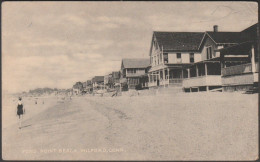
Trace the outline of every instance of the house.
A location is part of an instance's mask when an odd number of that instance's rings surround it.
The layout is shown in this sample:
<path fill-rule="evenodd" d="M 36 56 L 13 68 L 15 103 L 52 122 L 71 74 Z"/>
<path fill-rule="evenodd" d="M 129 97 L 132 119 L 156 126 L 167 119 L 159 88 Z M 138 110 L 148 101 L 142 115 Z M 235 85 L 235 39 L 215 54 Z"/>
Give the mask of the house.
<path fill-rule="evenodd" d="M 176 86 L 181 87 L 183 79 L 188 77 L 188 72 L 185 68 L 190 66 L 192 63 L 200 61 L 201 59 L 200 45 L 203 39 L 204 33 L 202 32 L 164 32 L 154 31 L 153 34 L 149 53 L 151 66 L 150 70 L 148 72 L 149 82 L 148 86 L 151 88 L 161 86 Z"/>
<path fill-rule="evenodd" d="M 93 91 L 94 90 L 103 89 L 104 87 L 104 76 L 95 76 L 96 77 L 93 77 L 91 82 L 92 82 Z"/>
<path fill-rule="evenodd" d="M 221 61 L 222 57 L 220 57 L 220 52 L 217 50 L 224 48 L 232 46 L 238 44 L 241 40 L 241 32 L 222 32 L 218 31 L 218 27 L 216 24 L 213 28 L 213 31 L 209 31 L 205 32 L 199 48 L 200 53 L 202 57 L 185 69 L 188 71 L 188 77 L 183 80 L 183 87 L 185 92 L 209 91 L 214 90 L 219 90 L 222 88 L 221 71 Z M 242 59 L 244 58 L 230 57 L 225 59 L 225 60 L 231 64 L 237 64 L 246 60 Z"/>
<path fill-rule="evenodd" d="M 121 83 L 120 82 L 120 71 L 113 71 L 112 74 L 112 78 L 114 85 Z"/>
<path fill-rule="evenodd" d="M 72 92 L 73 94 L 77 95 L 81 94 L 81 93 L 83 90 L 83 83 L 79 82 L 77 82 L 73 85 Z"/>
<path fill-rule="evenodd" d="M 104 78 L 104 84 L 106 89 L 113 88 L 112 76 L 112 72 L 111 74 L 105 75 Z"/>
<path fill-rule="evenodd" d="M 248 41 L 250 37 L 247 33 L 239 32 L 219 32 L 216 25 L 214 27 L 214 32 L 205 32 L 200 48 L 201 52 L 201 61 L 195 62 L 187 68 L 188 72 L 188 78 L 183 80 L 183 87 L 185 92 L 210 91 L 218 90 L 221 91 L 224 83 L 225 87 L 225 79 L 223 79 L 223 74 L 226 75 L 223 67 L 233 66 L 248 63 L 248 56 L 238 54 L 244 50 L 237 51 L 229 53 L 229 55 L 225 55 L 225 51 L 232 48 L 233 49 L 237 47 L 241 43 L 243 44 Z"/>
<path fill-rule="evenodd" d="M 120 83 L 122 84 L 126 83 L 127 84 L 129 89 L 135 89 L 137 85 L 140 85 L 142 87 L 147 87 L 148 78 L 147 75 L 148 70 L 150 63 L 149 59 L 135 58 L 131 58 L 133 59 L 122 59 L 120 77 Z"/>
<path fill-rule="evenodd" d="M 90 93 L 92 88 L 92 84 L 91 80 L 87 80 L 87 81 L 82 83 L 83 85 L 83 92 L 86 93 Z"/>
<path fill-rule="evenodd" d="M 218 50 L 223 59 L 221 61 L 221 68 L 222 73 L 221 76 L 223 91 L 234 91 L 238 90 L 247 91 L 254 88 L 257 89 L 254 91 L 258 92 L 258 86 L 259 78 L 258 80 L 259 66 L 259 62 L 258 64 L 259 58 L 259 24 L 255 24 L 244 30 L 241 33 L 241 39 L 239 43 L 232 46 L 228 47 Z M 231 64 L 225 60 L 226 58 L 235 57 L 242 61 L 235 64 Z"/>

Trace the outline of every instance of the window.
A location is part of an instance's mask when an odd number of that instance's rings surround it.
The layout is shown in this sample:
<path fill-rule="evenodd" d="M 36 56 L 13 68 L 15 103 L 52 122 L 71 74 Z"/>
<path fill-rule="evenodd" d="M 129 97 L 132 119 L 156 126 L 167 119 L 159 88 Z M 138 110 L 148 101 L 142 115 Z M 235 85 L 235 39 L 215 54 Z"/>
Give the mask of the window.
<path fill-rule="evenodd" d="M 181 59 L 181 53 L 177 53 L 177 59 Z"/>
<path fill-rule="evenodd" d="M 153 45 L 154 43 L 154 48 L 157 49 L 158 49 L 158 47 L 156 41 L 154 39 Z"/>
<path fill-rule="evenodd" d="M 159 55 L 157 55 L 158 62 L 157 63 L 159 66 Z"/>
<path fill-rule="evenodd" d="M 177 53 L 177 63 L 182 63 L 181 54 L 182 53 Z"/>
<path fill-rule="evenodd" d="M 157 58 L 156 60 L 156 55 L 154 59 L 155 61 L 155 65 L 157 65 L 156 62 Z"/>
<path fill-rule="evenodd" d="M 190 63 L 194 63 L 194 53 L 190 53 Z"/>
<path fill-rule="evenodd" d="M 212 47 L 210 46 L 211 47 L 207 47 L 207 59 L 211 59 L 212 57 Z"/>
<path fill-rule="evenodd" d="M 168 63 L 168 53 L 163 53 L 163 57 L 164 63 Z"/>
<path fill-rule="evenodd" d="M 160 53 L 160 63 L 162 63 L 162 53 Z"/>
<path fill-rule="evenodd" d="M 136 69 L 129 69 L 128 68 L 127 73 L 132 73 L 130 74 L 136 73 Z"/>

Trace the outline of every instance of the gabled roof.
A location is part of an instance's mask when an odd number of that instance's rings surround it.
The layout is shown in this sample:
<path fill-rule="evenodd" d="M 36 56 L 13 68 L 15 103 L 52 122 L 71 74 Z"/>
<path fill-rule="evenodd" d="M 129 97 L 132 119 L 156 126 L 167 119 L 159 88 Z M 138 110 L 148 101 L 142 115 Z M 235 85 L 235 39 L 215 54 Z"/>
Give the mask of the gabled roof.
<path fill-rule="evenodd" d="M 160 47 L 163 47 L 163 50 L 166 51 L 197 51 L 199 47 L 201 41 L 204 35 L 204 33 L 202 32 L 164 32 L 154 31 L 154 35 Z"/>
<path fill-rule="evenodd" d="M 134 58 L 132 59 L 122 59 L 122 67 L 125 68 L 147 68 L 150 64 L 150 59 Z"/>
<path fill-rule="evenodd" d="M 211 39 L 214 39 L 212 40 L 216 43 L 240 43 L 242 39 L 241 37 L 241 33 L 239 32 L 214 32 L 208 31 L 206 32 Z"/>
<path fill-rule="evenodd" d="M 256 28 L 259 28 L 259 24 L 257 23 L 253 25 L 247 28 L 242 31 L 241 32 L 241 37 L 243 38 L 243 42 L 250 41 L 256 41 L 257 37 L 257 30 L 260 30 Z"/>
<path fill-rule="evenodd" d="M 103 82 L 104 80 L 104 76 L 96 76 L 92 79 L 92 83 L 97 82 Z"/>

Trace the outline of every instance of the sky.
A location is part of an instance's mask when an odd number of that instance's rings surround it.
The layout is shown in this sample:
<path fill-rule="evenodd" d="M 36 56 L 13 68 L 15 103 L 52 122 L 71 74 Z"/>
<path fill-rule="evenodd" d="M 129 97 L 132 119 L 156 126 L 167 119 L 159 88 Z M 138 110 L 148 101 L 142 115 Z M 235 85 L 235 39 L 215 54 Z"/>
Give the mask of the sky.
<path fill-rule="evenodd" d="M 47 87 L 54 88 L 71 88 L 75 82 L 88 80 L 95 76 L 106 75 L 114 71 L 120 71 L 121 58 L 149 58 L 149 50 L 153 31 L 179 31 L 196 32 L 213 31 L 213 25 L 218 25 L 219 31 L 240 31 L 256 23 L 258 19 L 258 4 L 255 2 L 237 2 L 233 1 L 227 2 L 147 2 L 68 2 L 42 2 L 6 2 L 2 3 L 2 90 L 6 93 L 14 93 L 24 91 L 29 91 L 30 89 Z"/>

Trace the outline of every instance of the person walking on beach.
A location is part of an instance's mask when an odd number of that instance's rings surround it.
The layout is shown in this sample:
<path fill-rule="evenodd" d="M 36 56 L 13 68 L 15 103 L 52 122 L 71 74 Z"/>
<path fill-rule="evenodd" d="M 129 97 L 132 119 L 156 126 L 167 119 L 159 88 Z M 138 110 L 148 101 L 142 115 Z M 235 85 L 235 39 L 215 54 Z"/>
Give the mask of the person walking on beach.
<path fill-rule="evenodd" d="M 22 125 L 23 114 L 25 114 L 25 109 L 23 107 L 22 99 L 23 98 L 19 97 L 17 108 L 17 114 L 19 117 L 19 129 L 21 129 Z"/>

